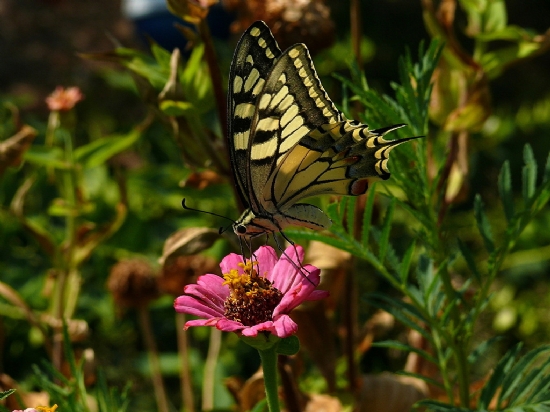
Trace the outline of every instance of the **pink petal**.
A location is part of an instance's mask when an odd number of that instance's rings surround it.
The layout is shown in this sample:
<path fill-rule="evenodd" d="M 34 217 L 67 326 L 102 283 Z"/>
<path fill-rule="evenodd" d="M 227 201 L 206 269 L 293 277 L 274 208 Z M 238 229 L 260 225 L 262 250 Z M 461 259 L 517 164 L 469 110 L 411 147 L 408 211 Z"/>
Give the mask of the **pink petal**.
<path fill-rule="evenodd" d="M 197 285 L 202 286 L 213 293 L 217 295 L 224 300 L 229 296 L 229 288 L 225 285 L 223 285 L 224 281 L 222 277 L 216 275 L 210 274 L 205 275 L 201 276 L 197 279 Z"/>
<path fill-rule="evenodd" d="M 218 329 L 222 331 L 229 332 L 231 332 L 243 329 L 245 327 L 242 323 L 230 320 L 226 318 L 222 318 L 217 322 L 216 327 Z"/>
<path fill-rule="evenodd" d="M 272 315 L 275 317 L 280 314 L 288 313 L 306 300 L 316 300 L 322 298 L 317 295 L 319 294 L 314 294 L 312 299 L 310 297 L 316 290 L 319 280 L 320 270 L 311 266 L 307 269 L 311 271 L 307 278 L 298 273 L 295 278 L 301 282 L 297 286 L 293 286 L 293 288 L 284 295 L 281 301 L 275 309 Z"/>
<path fill-rule="evenodd" d="M 303 259 L 304 252 L 302 247 L 298 245 L 294 246 L 290 245 L 283 253 L 280 259 L 275 266 L 271 275 L 272 279 L 270 279 L 273 283 L 275 287 L 283 293 L 285 293 L 295 286 L 300 283 L 300 278 L 308 273 L 302 270 L 305 274 L 300 273 L 299 268 L 301 267 L 301 263 Z"/>
<path fill-rule="evenodd" d="M 241 331 L 243 336 L 252 337 L 253 337 L 257 336 L 258 332 L 263 331 L 270 331 L 273 327 L 273 322 L 271 321 L 267 321 L 250 327 L 247 327 Z"/>
<path fill-rule="evenodd" d="M 281 338 L 284 338 L 293 335 L 298 329 L 298 325 L 287 315 L 283 315 L 274 320 L 274 325 L 271 331 L 273 334 Z"/>
<path fill-rule="evenodd" d="M 243 269 L 239 265 L 239 263 L 243 263 L 244 259 L 242 255 L 237 254 L 233 253 L 228 254 L 230 255 L 225 256 L 220 264 L 220 267 L 222 271 L 222 274 L 227 274 L 233 269 L 237 269 L 241 275 L 243 273 Z"/>
<path fill-rule="evenodd" d="M 185 296 L 191 296 L 197 299 L 202 301 L 210 306 L 215 307 L 223 307 L 226 296 L 221 296 L 214 291 L 201 285 L 187 285 L 184 289 Z M 225 285 L 224 288 L 229 289 Z"/>
<path fill-rule="evenodd" d="M 277 263 L 278 259 L 277 255 L 275 251 L 272 247 L 268 246 L 260 246 L 254 253 L 251 260 L 259 262 L 256 269 L 259 275 L 266 278 L 271 281 L 271 273 L 273 269 Z"/>
<path fill-rule="evenodd" d="M 197 299 L 191 296 L 184 296 L 177 297 L 174 303 L 174 307 L 177 312 L 185 313 L 201 317 L 209 318 L 219 316 L 223 316 L 224 312 L 223 307 L 220 307 L 212 305 L 208 305 L 208 303 Z"/>
<path fill-rule="evenodd" d="M 208 319 L 200 319 L 187 321 L 184 328 L 187 329 L 190 327 L 201 326 L 214 326 L 218 323 L 221 318 L 212 318 Z"/>

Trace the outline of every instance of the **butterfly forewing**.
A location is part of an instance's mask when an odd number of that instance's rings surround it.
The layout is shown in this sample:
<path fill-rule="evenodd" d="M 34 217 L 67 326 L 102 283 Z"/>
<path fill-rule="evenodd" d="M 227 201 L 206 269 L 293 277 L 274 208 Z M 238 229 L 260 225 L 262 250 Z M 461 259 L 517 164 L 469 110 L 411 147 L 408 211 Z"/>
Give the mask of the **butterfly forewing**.
<path fill-rule="evenodd" d="M 242 36 L 236 48 L 230 71 L 228 93 L 228 103 L 229 129 L 228 133 L 232 166 L 233 171 L 241 199 L 245 204 L 250 205 L 250 188 L 248 180 L 249 168 L 249 145 L 251 137 L 251 125 L 256 109 L 256 99 L 263 89 L 268 74 L 277 58 L 281 52 L 268 27 L 262 22 L 255 22 Z"/>
<path fill-rule="evenodd" d="M 276 205 L 260 196 L 270 177 L 280 164 L 285 155 L 290 151 L 309 133 L 320 125 L 344 121 L 344 116 L 331 101 L 322 86 L 313 66 L 308 50 L 303 44 L 298 44 L 285 51 L 277 60 L 268 75 L 262 92 L 257 101 L 257 110 L 252 123 L 250 142 L 250 170 L 254 171 L 250 176 L 249 185 L 257 196 L 252 205 L 262 210 L 272 213 L 277 211 Z"/>

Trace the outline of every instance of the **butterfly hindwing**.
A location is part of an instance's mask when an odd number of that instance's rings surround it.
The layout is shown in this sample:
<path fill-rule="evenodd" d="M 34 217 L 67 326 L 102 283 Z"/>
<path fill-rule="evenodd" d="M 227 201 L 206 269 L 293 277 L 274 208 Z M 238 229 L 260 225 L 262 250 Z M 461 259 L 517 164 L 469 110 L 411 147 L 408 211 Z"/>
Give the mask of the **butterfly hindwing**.
<path fill-rule="evenodd" d="M 281 52 L 268 27 L 262 22 L 256 22 L 244 33 L 236 47 L 230 71 L 228 93 L 228 131 L 232 168 L 241 199 L 245 204 L 250 205 L 250 189 L 248 176 L 249 172 L 249 146 L 251 135 L 251 125 L 256 109 L 256 99 L 263 89 L 268 74 Z"/>
<path fill-rule="evenodd" d="M 271 175 L 264 191 L 264 198 L 268 199 L 282 211 L 304 198 L 321 194 L 350 195 L 357 195 L 365 193 L 369 181 L 377 179 L 387 180 L 390 176 L 387 164 L 389 153 L 393 148 L 409 139 L 388 141 L 383 138 L 383 134 L 404 126 L 399 125 L 377 130 L 369 130 L 366 125 L 355 122 L 343 122 L 338 124 L 324 125 L 305 136 L 285 157 L 275 172 Z"/>

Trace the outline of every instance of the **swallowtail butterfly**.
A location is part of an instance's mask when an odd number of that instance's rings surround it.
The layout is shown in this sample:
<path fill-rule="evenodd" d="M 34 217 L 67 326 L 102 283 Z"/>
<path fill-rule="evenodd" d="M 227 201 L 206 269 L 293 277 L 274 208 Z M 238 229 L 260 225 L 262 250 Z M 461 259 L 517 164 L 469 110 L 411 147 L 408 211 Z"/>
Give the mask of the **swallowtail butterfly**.
<path fill-rule="evenodd" d="M 252 237 L 281 231 L 290 224 L 318 230 L 330 227 L 332 221 L 318 208 L 312 205 L 297 202 L 304 198 L 320 194 L 357 195 L 365 193 L 370 179 L 388 179 L 390 175 L 387 164 L 390 151 L 396 146 L 410 139 L 387 141 L 382 137 L 387 133 L 405 125 L 396 125 L 370 131 L 368 126 L 357 121 L 349 121 L 336 107 L 325 92 L 317 75 L 307 48 L 304 44 L 297 44 L 282 52 L 267 25 L 260 20 L 251 25 L 238 42 L 230 70 L 228 94 L 228 133 L 232 168 L 240 197 L 247 208 L 232 228 L 238 236 Z"/>

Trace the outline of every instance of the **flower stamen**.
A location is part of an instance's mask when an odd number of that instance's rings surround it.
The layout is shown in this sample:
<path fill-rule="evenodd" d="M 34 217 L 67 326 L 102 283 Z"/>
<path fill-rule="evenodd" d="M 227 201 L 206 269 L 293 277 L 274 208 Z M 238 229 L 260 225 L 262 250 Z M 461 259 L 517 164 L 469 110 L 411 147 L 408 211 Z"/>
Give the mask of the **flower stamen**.
<path fill-rule="evenodd" d="M 244 273 L 240 274 L 237 269 L 231 269 L 229 273 L 223 275 L 225 281 L 222 283 L 230 288 L 230 293 L 224 303 L 225 317 L 231 320 L 239 322 L 246 326 L 252 326 L 264 322 L 272 320 L 273 312 L 276 307 L 284 295 L 266 278 L 258 275 L 254 267 L 258 263 L 249 261 L 237 264 L 242 268 Z"/>

